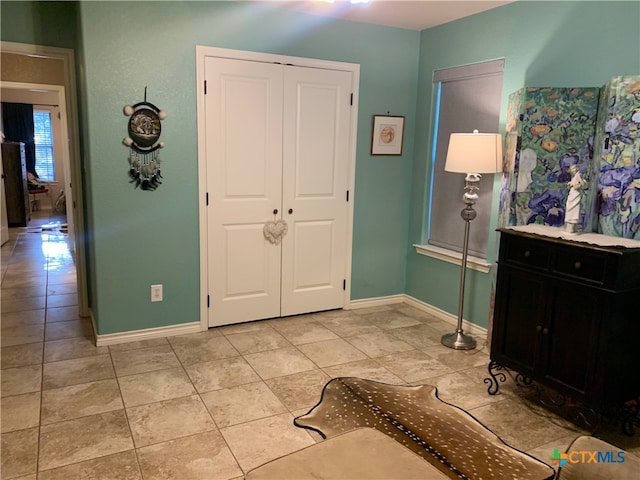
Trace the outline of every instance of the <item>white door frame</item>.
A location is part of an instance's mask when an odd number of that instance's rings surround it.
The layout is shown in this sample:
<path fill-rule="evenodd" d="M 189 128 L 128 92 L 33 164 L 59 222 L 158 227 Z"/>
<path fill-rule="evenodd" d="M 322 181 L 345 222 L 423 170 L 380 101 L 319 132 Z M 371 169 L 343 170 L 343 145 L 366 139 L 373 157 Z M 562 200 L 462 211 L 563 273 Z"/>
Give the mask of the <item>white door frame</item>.
<path fill-rule="evenodd" d="M 71 186 L 71 195 L 67 197 L 67 213 L 71 207 L 72 214 L 68 219 L 73 225 L 73 241 L 75 248 L 75 261 L 77 276 L 78 306 L 79 315 L 83 317 L 90 316 L 88 303 L 85 247 L 84 208 L 82 197 L 82 161 L 80 156 L 78 110 L 76 92 L 75 68 L 74 51 L 70 49 L 37 45 L 0 41 L 0 48 L 2 52 L 62 60 L 64 71 L 64 86 L 46 85 L 48 89 L 57 90 L 61 101 L 60 110 L 63 130 L 68 140 L 63 147 L 63 158 L 66 180 Z M 1 82 L 12 88 L 33 88 L 33 84 L 26 84 L 7 82 Z"/>
<path fill-rule="evenodd" d="M 288 64 L 305 67 L 332 70 L 348 71 L 352 73 L 352 87 L 353 97 L 350 122 L 351 126 L 349 153 L 349 177 L 348 181 L 349 197 L 347 219 L 347 246 L 345 271 L 347 280 L 345 289 L 343 307 L 348 307 L 351 296 L 350 280 L 351 276 L 353 232 L 353 215 L 357 134 L 358 100 L 360 66 L 357 64 L 255 52 L 196 45 L 197 132 L 198 136 L 198 180 L 199 194 L 198 198 L 199 214 L 200 249 L 200 324 L 203 331 L 208 329 L 208 262 L 209 254 L 208 250 L 207 195 L 207 173 L 205 128 L 206 120 L 204 83 L 205 79 L 205 57 L 215 57 L 271 63 Z"/>

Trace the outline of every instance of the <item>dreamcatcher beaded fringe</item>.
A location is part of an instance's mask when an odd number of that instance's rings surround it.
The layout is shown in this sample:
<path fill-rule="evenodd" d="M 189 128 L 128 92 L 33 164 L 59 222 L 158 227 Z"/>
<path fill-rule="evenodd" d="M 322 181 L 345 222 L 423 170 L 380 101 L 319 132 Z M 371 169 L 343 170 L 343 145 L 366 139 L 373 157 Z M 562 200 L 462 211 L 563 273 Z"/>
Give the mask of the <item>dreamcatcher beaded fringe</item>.
<path fill-rule="evenodd" d="M 144 101 L 131 106 L 127 104 L 123 110 L 124 114 L 130 118 L 128 124 L 128 135 L 122 142 L 130 148 L 129 162 L 130 166 L 129 173 L 131 179 L 130 183 L 134 183 L 135 188 L 139 187 L 143 190 L 155 190 L 162 182 L 160 163 L 159 149 L 165 146 L 164 142 L 159 141 L 161 130 L 161 120 L 165 119 L 167 114 L 152 104 L 146 101 L 146 86 Z"/>

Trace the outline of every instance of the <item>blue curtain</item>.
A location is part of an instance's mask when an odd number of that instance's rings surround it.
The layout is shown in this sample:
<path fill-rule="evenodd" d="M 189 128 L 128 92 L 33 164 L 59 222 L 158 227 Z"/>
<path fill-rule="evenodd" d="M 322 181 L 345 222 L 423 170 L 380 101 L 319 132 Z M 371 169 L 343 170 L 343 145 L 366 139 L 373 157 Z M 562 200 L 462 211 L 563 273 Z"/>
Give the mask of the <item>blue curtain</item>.
<path fill-rule="evenodd" d="M 6 141 L 22 142 L 25 146 L 26 165 L 27 171 L 33 174 L 37 178 L 38 176 L 35 169 L 36 158 L 35 157 L 35 143 L 33 113 L 33 105 L 20 103 L 12 103 L 2 102 L 2 115 L 5 138 Z"/>

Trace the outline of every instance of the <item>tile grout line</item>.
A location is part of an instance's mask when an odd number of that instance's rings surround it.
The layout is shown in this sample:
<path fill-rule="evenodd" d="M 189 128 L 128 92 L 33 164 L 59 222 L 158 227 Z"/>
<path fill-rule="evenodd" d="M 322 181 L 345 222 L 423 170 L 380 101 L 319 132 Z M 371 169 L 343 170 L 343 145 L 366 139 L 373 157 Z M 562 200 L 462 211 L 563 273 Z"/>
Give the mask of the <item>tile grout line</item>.
<path fill-rule="evenodd" d="M 48 258 L 45 256 L 45 272 L 46 270 L 44 313 L 44 326 L 42 334 L 42 353 L 41 374 L 40 397 L 38 429 L 38 434 L 36 452 L 36 476 L 38 475 L 40 467 L 41 439 L 42 439 L 42 418 L 44 403 L 44 375 L 45 353 L 45 344 L 47 324 L 47 312 L 48 290 Z"/>
<path fill-rule="evenodd" d="M 184 363 L 180 358 L 173 345 L 169 340 L 169 337 L 164 337 L 166 338 L 171 350 L 175 356 L 180 365 L 196 393 L 200 402 L 201 402 L 214 425 L 219 436 L 233 458 L 240 471 L 244 474 L 246 474 L 239 461 L 239 460 L 224 436 L 218 424 L 209 409 L 206 403 L 202 397 L 202 394 L 194 383 L 188 372 Z M 237 353 L 239 354 L 238 349 L 229 342 Z M 221 335 L 226 339 L 224 334 Z M 197 435 L 195 433 L 191 436 Z M 250 368 L 252 368 L 250 364 Z"/>
<path fill-rule="evenodd" d="M 133 453 L 135 457 L 137 469 L 140 474 L 140 478 L 144 480 L 144 476 L 141 467 L 135 440 L 132 429 L 131 424 L 122 392 L 119 379 L 113 358 L 111 349 L 107 347 L 107 350 L 113 371 L 114 376 L 122 404 L 122 408 L 126 419 L 133 448 Z"/>

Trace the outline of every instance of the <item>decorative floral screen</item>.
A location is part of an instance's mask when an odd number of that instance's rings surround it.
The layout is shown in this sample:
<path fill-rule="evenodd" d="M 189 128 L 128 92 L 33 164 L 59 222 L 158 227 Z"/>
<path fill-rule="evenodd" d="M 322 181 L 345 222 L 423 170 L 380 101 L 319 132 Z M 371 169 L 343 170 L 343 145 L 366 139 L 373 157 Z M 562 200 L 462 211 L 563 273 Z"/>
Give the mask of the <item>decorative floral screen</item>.
<path fill-rule="evenodd" d="M 640 76 L 614 78 L 602 88 L 524 88 L 510 95 L 505 140 L 504 170 L 500 202 L 500 227 L 535 223 L 561 227 L 565 222 L 565 209 L 572 166 L 576 165 L 585 183 L 580 209 L 579 230 L 587 232 L 598 231 L 608 235 L 640 239 Z"/>

